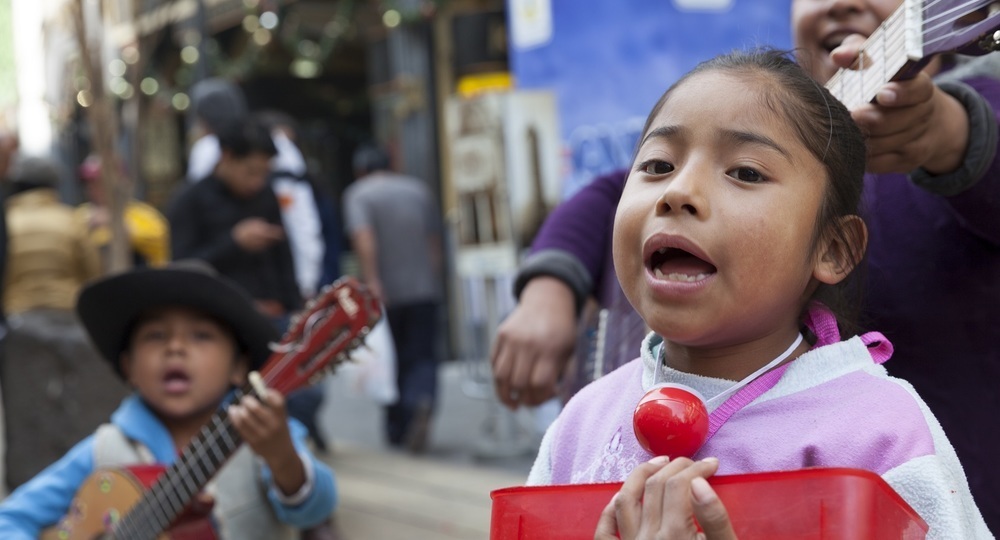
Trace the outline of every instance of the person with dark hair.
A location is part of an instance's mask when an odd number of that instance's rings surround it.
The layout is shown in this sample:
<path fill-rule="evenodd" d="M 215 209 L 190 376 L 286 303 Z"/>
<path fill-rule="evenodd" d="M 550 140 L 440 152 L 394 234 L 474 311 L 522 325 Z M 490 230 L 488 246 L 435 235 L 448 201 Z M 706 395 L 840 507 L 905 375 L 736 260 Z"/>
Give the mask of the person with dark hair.
<path fill-rule="evenodd" d="M 193 144 L 189 154 L 187 179 L 192 182 L 198 181 L 210 175 L 221 157 L 221 151 L 218 134 L 233 125 L 242 122 L 248 114 L 246 99 L 241 88 L 233 82 L 219 78 L 210 78 L 198 82 L 193 87 L 191 92 L 192 104 L 197 122 L 194 129 L 198 137 Z"/>
<path fill-rule="evenodd" d="M 4 341 L 4 359 L 0 369 L 6 431 L 6 479 L 9 490 L 17 487 L 64 453 L 81 437 L 96 427 L 124 395 L 124 388 L 97 357 L 73 312 L 77 294 L 85 282 L 100 275 L 100 265 L 97 252 L 87 238 L 85 225 L 79 221 L 72 207 L 59 201 L 57 189 L 59 174 L 55 163 L 47 158 L 27 157 L 14 162 L 9 177 L 9 194 L 5 202 L 6 221 L 9 237 L 4 277 L 3 305 L 9 320 L 9 332 Z"/>
<path fill-rule="evenodd" d="M 260 311 L 274 320 L 279 329 L 284 329 L 291 314 L 302 306 L 302 299 L 296 283 L 291 251 L 282 224 L 279 204 L 268 184 L 269 162 L 276 152 L 268 129 L 258 122 L 248 120 L 221 131 L 218 135 L 222 151 L 221 158 L 212 175 L 197 183 L 185 186 L 169 207 L 167 214 L 171 229 L 171 249 L 175 259 L 195 258 L 208 262 L 221 274 L 237 282 L 251 295 Z"/>
<path fill-rule="evenodd" d="M 439 306 L 441 301 L 440 280 L 441 264 L 440 215 L 430 190 L 423 180 L 389 171 L 389 158 L 382 148 L 363 144 L 355 153 L 353 163 L 357 180 L 346 189 L 343 200 L 345 218 L 353 249 L 358 258 L 363 280 L 384 305 L 397 356 L 397 373 L 398 401 L 386 408 L 385 428 L 389 444 L 421 453 L 426 447 L 430 420 L 437 397 L 437 358 L 435 350 Z"/>
<path fill-rule="evenodd" d="M 933 415 L 907 382 L 889 376 L 880 365 L 892 355 L 892 343 L 876 331 L 843 339 L 839 317 L 821 301 L 844 287 L 864 256 L 869 234 L 860 214 L 866 153 L 865 139 L 847 108 L 783 52 L 765 49 L 721 56 L 698 65 L 663 94 L 648 116 L 614 220 L 613 264 L 625 295 L 652 331 L 641 343 L 639 357 L 576 393 L 547 432 L 528 480 L 533 484 L 597 483 L 630 480 L 603 512 L 598 539 L 636 531 L 633 508 L 664 514 L 657 537 L 694 538 L 698 531 L 692 516 L 711 523 L 718 538 L 726 538 L 725 508 L 705 479 L 715 475 L 830 467 L 860 468 L 880 475 L 929 525 L 931 538 L 986 538 L 990 536 L 952 446 Z M 645 393 L 661 385 L 684 386 L 705 404 L 709 417 L 706 437 L 690 452 L 658 457 L 632 433 L 634 410 Z"/>

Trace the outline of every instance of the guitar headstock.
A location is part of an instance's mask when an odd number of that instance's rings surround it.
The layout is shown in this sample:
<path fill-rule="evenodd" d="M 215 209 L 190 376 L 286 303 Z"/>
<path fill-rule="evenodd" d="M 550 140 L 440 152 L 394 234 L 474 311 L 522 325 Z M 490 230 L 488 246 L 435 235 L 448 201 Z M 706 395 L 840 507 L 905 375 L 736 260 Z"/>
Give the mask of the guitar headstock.
<path fill-rule="evenodd" d="M 281 342 L 272 346 L 273 353 L 263 367 L 259 370 L 267 386 L 285 394 L 309 384 L 326 370 L 335 367 L 348 359 L 348 352 L 362 344 L 364 338 L 381 316 L 381 306 L 362 284 L 352 277 L 344 277 L 323 289 L 291 323 Z"/>
<path fill-rule="evenodd" d="M 923 46 L 923 56 L 951 52 L 957 52 L 968 55 L 979 55 L 1000 50 L 1000 41 L 993 34 L 1000 26 L 1000 5 L 994 0 L 936 0 L 915 3 L 921 4 L 923 24 L 922 32 Z"/>

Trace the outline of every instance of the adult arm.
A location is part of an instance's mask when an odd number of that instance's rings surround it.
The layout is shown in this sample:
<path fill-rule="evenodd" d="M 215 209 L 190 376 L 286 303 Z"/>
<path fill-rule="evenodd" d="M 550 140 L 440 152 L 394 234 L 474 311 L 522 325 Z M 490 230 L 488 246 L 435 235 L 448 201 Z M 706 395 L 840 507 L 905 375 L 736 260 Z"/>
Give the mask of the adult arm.
<path fill-rule="evenodd" d="M 524 287 L 531 279 L 540 275 L 547 275 L 558 278 L 572 288 L 575 293 L 577 314 L 581 310 L 587 296 L 593 295 L 595 286 L 600 282 L 609 252 L 611 225 L 628 174 L 628 170 L 620 170 L 595 179 L 572 197 L 556 207 L 546 219 L 532 245 L 530 254 L 519 270 L 515 282 L 515 296 L 520 297 Z"/>
<path fill-rule="evenodd" d="M 380 277 L 378 271 L 377 240 L 372 223 L 372 217 L 359 189 L 364 189 L 360 183 L 367 180 L 360 180 L 347 188 L 344 194 L 343 204 L 346 227 L 348 231 L 352 249 L 357 257 L 362 279 L 376 298 L 383 301 Z"/>
<path fill-rule="evenodd" d="M 1000 81 L 994 76 L 998 69 L 992 59 L 975 59 L 954 70 L 959 77 L 946 72 L 937 83 L 924 71 L 910 80 L 889 83 L 879 92 L 875 103 L 856 108 L 851 115 L 869 135 L 868 171 L 876 173 L 895 172 L 908 174 L 916 185 L 934 194 L 943 196 L 961 224 L 971 233 L 995 245 L 1000 245 L 1000 164 L 998 160 L 998 118 L 996 110 L 1000 104 Z M 831 54 L 834 61 L 843 68 L 852 64 L 864 39 L 859 36 L 851 36 Z"/>
<path fill-rule="evenodd" d="M 934 176 L 921 169 L 910 175 L 911 180 L 918 186 L 932 193 L 942 195 L 962 225 L 971 233 L 995 246 L 1000 246 L 1000 153 L 998 131 L 1000 123 L 1000 80 L 988 77 L 977 77 L 963 81 L 941 82 L 940 87 L 961 101 L 969 119 L 969 141 L 961 166 L 950 174 Z"/>
<path fill-rule="evenodd" d="M 170 226 L 170 235 L 171 249 L 174 259 L 201 259 L 217 267 L 223 264 L 240 253 L 240 248 L 229 231 L 202 231 L 202 210 L 198 203 L 196 190 L 205 188 L 202 183 L 186 188 L 169 208 L 167 216 Z"/>
<path fill-rule="evenodd" d="M 58 461 L 45 469 L 28 482 L 17 489 L 0 504 L 0 538 L 15 540 L 33 540 L 38 538 L 41 530 L 57 523 L 67 512 L 71 502 L 81 484 L 93 470 L 93 437 L 91 436 L 78 443 Z"/>
<path fill-rule="evenodd" d="M 607 263 L 610 225 L 627 176 L 627 171 L 619 171 L 596 179 L 574 196 L 557 207 L 544 223 L 532 247 L 532 252 L 519 270 L 515 283 L 515 294 L 520 301 L 500 326 L 491 353 L 495 390 L 500 401 L 509 407 L 537 405 L 555 396 L 558 381 L 576 345 L 576 318 L 586 298 L 595 294 L 595 288 Z"/>
<path fill-rule="evenodd" d="M 370 227 L 363 227 L 352 231 L 351 237 L 352 246 L 358 259 L 359 264 L 363 281 L 367 284 L 373 295 L 380 300 L 382 300 L 382 290 L 380 278 L 378 271 L 377 242 L 374 232 Z"/>

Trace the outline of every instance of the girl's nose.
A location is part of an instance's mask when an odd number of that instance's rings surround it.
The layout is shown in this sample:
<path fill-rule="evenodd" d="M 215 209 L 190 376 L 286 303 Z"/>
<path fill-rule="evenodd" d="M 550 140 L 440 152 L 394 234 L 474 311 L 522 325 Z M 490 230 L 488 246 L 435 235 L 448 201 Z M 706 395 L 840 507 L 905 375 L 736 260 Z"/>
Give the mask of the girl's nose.
<path fill-rule="evenodd" d="M 690 163 L 677 172 L 668 180 L 661 196 L 657 202 L 657 215 L 686 215 L 695 216 L 701 219 L 707 218 L 709 207 L 705 192 L 704 180 L 709 177 L 707 171 L 699 172 L 697 165 Z"/>

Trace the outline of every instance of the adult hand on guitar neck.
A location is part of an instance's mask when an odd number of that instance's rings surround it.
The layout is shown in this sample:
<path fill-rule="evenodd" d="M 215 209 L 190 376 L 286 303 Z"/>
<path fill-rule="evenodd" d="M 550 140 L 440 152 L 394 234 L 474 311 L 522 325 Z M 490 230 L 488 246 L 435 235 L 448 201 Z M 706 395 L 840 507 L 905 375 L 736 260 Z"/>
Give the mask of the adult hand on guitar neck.
<path fill-rule="evenodd" d="M 854 120 L 868 136 L 868 158 L 867 171 L 874 173 L 908 173 L 921 167 L 933 175 L 947 174 L 959 168 L 965 156 L 969 135 L 969 118 L 961 102 L 938 87 L 930 77 L 938 70 L 940 60 L 935 59 L 913 79 L 890 82 L 879 91 L 875 103 L 865 105 L 852 111 Z M 851 68 L 857 60 L 866 38 L 858 34 L 846 37 L 841 45 L 831 52 L 832 59 L 839 68 Z"/>
<path fill-rule="evenodd" d="M 243 440 L 257 455 L 264 459 L 271 471 L 274 483 L 284 495 L 291 496 L 298 492 L 305 483 L 306 477 L 304 465 L 294 446 L 288 424 L 284 397 L 278 392 L 272 389 L 267 389 L 262 402 L 252 395 L 244 396 L 238 404 L 231 405 L 227 410 L 230 419 Z"/>
<path fill-rule="evenodd" d="M 521 292 L 518 305 L 500 325 L 492 348 L 491 357 L 496 392 L 502 404 L 514 409 L 521 405 L 536 406 L 555 396 L 557 383 L 574 349 L 577 331 L 576 326 L 575 298 L 570 288 L 559 279 L 546 276 L 532 278 Z"/>

